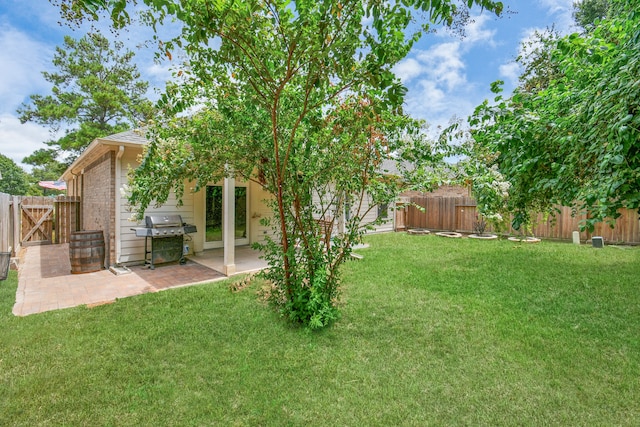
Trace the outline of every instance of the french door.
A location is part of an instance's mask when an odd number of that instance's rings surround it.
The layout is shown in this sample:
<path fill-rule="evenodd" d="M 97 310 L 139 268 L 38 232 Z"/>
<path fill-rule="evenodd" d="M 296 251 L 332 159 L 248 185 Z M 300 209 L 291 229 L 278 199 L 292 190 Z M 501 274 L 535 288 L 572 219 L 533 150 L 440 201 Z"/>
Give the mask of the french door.
<path fill-rule="evenodd" d="M 208 185 L 206 188 L 206 206 L 205 219 L 206 223 L 204 248 L 207 249 L 222 247 L 225 230 L 223 220 L 224 216 L 223 191 L 223 187 L 219 185 Z M 248 194 L 246 186 L 236 186 L 234 198 L 235 204 L 235 245 L 245 245 L 249 244 L 248 231 Z"/>

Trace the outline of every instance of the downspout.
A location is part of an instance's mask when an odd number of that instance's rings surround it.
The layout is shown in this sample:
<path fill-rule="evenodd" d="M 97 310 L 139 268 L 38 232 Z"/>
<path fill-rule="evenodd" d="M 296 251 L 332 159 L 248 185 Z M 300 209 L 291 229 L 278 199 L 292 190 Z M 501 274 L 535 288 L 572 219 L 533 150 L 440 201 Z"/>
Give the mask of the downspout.
<path fill-rule="evenodd" d="M 82 229 L 81 225 L 82 211 L 82 199 L 79 195 L 79 182 L 78 175 L 73 172 L 73 170 L 69 170 L 72 176 L 73 193 L 73 197 L 77 198 L 80 197 L 80 201 L 77 208 L 75 221 L 76 221 L 76 231 L 80 230 Z"/>
<path fill-rule="evenodd" d="M 397 207 L 397 203 L 398 199 L 396 196 L 396 198 L 392 203 L 392 210 L 391 208 L 392 216 L 392 231 L 396 232 L 396 228 L 397 224 L 396 221 Z"/>
<path fill-rule="evenodd" d="M 116 155 L 115 168 L 115 234 L 116 256 L 116 265 L 121 264 L 121 251 L 122 247 L 121 240 L 121 216 L 122 196 L 120 190 L 122 183 L 122 177 L 121 179 L 122 169 L 121 160 L 125 149 L 123 145 L 120 145 Z"/>

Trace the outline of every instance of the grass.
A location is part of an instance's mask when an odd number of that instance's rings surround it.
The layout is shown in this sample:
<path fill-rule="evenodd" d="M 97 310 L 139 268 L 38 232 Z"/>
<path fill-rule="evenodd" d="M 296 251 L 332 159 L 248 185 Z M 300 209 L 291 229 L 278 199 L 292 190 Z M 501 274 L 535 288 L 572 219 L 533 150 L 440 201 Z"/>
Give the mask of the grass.
<path fill-rule="evenodd" d="M 206 235 L 206 242 L 211 242 L 222 241 L 222 228 L 219 224 L 219 226 L 207 226 L 205 231 Z M 247 231 L 245 222 L 244 223 L 236 224 L 235 233 L 235 238 L 237 239 L 246 238 Z"/>
<path fill-rule="evenodd" d="M 368 236 L 363 260 L 348 263 L 344 271 L 344 304 L 341 321 L 319 333 L 308 333 L 285 323 L 255 299 L 256 286 L 232 294 L 224 282 L 141 295 L 91 309 L 81 307 L 18 318 L 10 314 L 17 282 L 14 271 L 7 282 L 0 282 L 0 425 L 264 425 L 356 426 L 491 425 L 637 425 L 640 415 L 640 249 L 594 248 L 546 242 L 536 245 L 395 234 Z"/>

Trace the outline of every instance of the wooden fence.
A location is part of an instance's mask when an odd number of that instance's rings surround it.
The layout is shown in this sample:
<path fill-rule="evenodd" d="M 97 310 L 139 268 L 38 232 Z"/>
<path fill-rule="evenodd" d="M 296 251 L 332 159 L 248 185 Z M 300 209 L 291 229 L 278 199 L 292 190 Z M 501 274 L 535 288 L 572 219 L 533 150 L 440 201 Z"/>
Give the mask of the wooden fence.
<path fill-rule="evenodd" d="M 475 223 L 477 219 L 475 199 L 468 197 L 444 197 L 418 196 L 411 198 L 411 203 L 423 207 L 419 209 L 414 206 L 408 206 L 404 215 L 404 221 L 407 228 L 420 228 L 441 231 L 473 232 Z M 602 236 L 606 242 L 640 244 L 640 222 L 637 210 L 623 209 L 613 228 L 606 223 L 597 224 L 593 233 L 580 232 L 580 238 L 584 241 L 589 239 L 593 236 Z M 553 217 L 545 219 L 542 215 L 538 215 L 532 233 L 537 237 L 564 240 L 572 240 L 573 231 L 579 231 L 580 223 L 587 218 L 583 215 L 573 215 L 570 207 L 561 207 L 560 212 Z M 518 235 L 518 231 L 509 228 L 508 233 Z"/>
<path fill-rule="evenodd" d="M 62 196 L 55 198 L 36 196 L 16 196 L 0 193 L 0 252 L 11 252 L 14 256 L 22 246 L 38 245 L 69 242 L 71 232 L 79 230 L 79 198 Z"/>
<path fill-rule="evenodd" d="M 17 231 L 14 226 L 16 222 L 15 218 L 16 214 L 13 204 L 13 196 L 7 195 L 9 194 L 0 193 L 0 252 L 8 252 L 16 249 L 15 242 L 19 241 Z"/>
<path fill-rule="evenodd" d="M 80 217 L 80 197 L 60 196 L 56 199 L 55 199 L 54 208 L 55 206 L 54 214 L 55 228 L 56 232 L 54 242 L 57 243 L 68 243 L 71 238 L 71 233 L 77 231 L 81 230 Z"/>
<path fill-rule="evenodd" d="M 440 231 L 458 231 L 471 232 L 476 219 L 475 210 L 475 200 L 469 197 L 430 197 L 429 196 L 411 197 L 411 205 L 407 208 L 406 219 L 406 228 L 421 228 Z M 420 209 L 413 205 L 421 206 Z"/>

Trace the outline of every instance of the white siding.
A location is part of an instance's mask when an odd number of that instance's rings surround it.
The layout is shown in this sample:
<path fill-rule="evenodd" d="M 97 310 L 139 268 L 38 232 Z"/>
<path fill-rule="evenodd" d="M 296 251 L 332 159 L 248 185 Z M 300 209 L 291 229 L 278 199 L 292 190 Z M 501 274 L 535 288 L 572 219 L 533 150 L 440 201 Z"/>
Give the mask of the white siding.
<path fill-rule="evenodd" d="M 356 214 L 363 215 L 361 222 L 362 225 L 370 224 L 376 220 L 378 216 L 378 207 L 371 205 L 372 201 L 368 195 L 365 195 L 360 208 L 359 212 L 357 212 L 358 206 L 351 206 L 351 216 L 355 216 Z M 374 232 L 393 231 L 393 216 L 394 212 L 392 208 L 393 204 L 390 204 L 387 212 L 388 218 L 383 224 L 375 225 L 373 230 L 368 232 Z"/>
<path fill-rule="evenodd" d="M 191 235 L 192 239 L 189 243 L 193 251 L 199 252 L 203 250 L 205 225 L 204 210 L 204 191 L 196 194 L 191 193 L 187 184 L 183 198 L 183 205 L 178 207 L 175 195 L 171 195 L 166 203 L 159 208 L 149 207 L 145 214 L 180 214 L 184 222 L 196 225 L 198 232 Z M 132 213 L 128 208 L 126 197 L 118 188 L 120 209 L 119 214 L 120 238 L 120 251 L 117 263 L 132 264 L 144 262 L 144 250 L 145 238 L 136 237 L 132 227 L 144 226 L 144 222 L 135 222 L 130 220 Z M 263 190 L 259 184 L 251 182 L 249 186 L 249 232 L 250 242 L 263 241 L 266 235 L 273 236 L 273 232 L 270 228 L 260 224 L 260 219 L 273 214 L 263 200 L 272 196 Z M 128 170 L 139 166 L 138 157 L 142 149 L 127 148 L 120 160 L 120 183 L 128 183 Z M 393 230 L 393 220 L 394 210 L 389 208 L 389 220 L 384 224 L 376 226 L 374 232 L 389 231 Z M 370 223 L 375 220 L 379 210 L 375 207 L 363 217 L 363 224 Z M 342 219 L 339 214 L 333 232 L 338 233 L 342 228 Z M 370 199 L 366 197 L 360 210 L 363 214 L 369 207 Z M 320 202 L 320 196 L 314 195 L 314 203 L 318 206 Z M 331 216 L 335 214 L 330 209 L 326 216 Z M 326 205 L 329 196 L 324 196 Z"/>
<path fill-rule="evenodd" d="M 372 200 L 368 195 L 365 195 L 360 206 L 360 204 L 350 207 L 351 213 L 350 217 L 357 215 L 362 216 L 361 223 L 363 225 L 371 224 L 378 218 L 378 206 L 371 206 Z M 368 232 L 374 232 L 393 231 L 393 218 L 394 212 L 390 203 L 387 214 L 388 218 L 383 224 L 375 225 L 373 230 Z M 335 213 L 330 209 L 326 216 L 330 217 L 335 214 L 337 217 L 334 228 L 334 234 L 337 232 L 343 231 L 344 223 L 343 219 L 339 213 Z M 318 194 L 314 194 L 313 199 L 314 203 L 318 206 L 322 200 L 326 206 L 329 202 L 330 194 L 321 199 L 321 198 Z"/>
<path fill-rule="evenodd" d="M 120 195 L 120 234 L 119 238 L 121 243 L 119 263 L 136 263 L 144 261 L 144 249 L 145 239 L 140 237 L 135 236 L 135 232 L 130 228 L 144 226 L 144 221 L 138 223 L 131 220 L 132 213 L 128 208 L 128 202 L 126 198 L 118 188 Z M 177 200 L 173 192 L 167 201 L 163 206 L 156 208 L 152 206 L 147 209 L 145 214 L 178 214 L 182 216 L 183 222 L 195 224 L 194 209 L 194 195 L 189 192 L 187 187 L 182 199 L 184 205 L 177 207 Z M 128 169 L 138 167 L 137 155 L 141 152 L 138 150 L 127 149 L 121 159 L 121 183 L 128 183 Z M 201 227 L 196 224 L 199 231 Z"/>
<path fill-rule="evenodd" d="M 262 186 L 254 182 L 251 181 L 249 191 L 250 196 L 248 216 L 249 214 L 249 221 L 250 243 L 257 242 L 263 242 L 267 235 L 274 237 L 272 228 L 261 224 L 260 223 L 261 219 L 270 217 L 273 214 L 271 210 L 264 201 L 272 197 L 269 193 L 263 190 Z"/>

